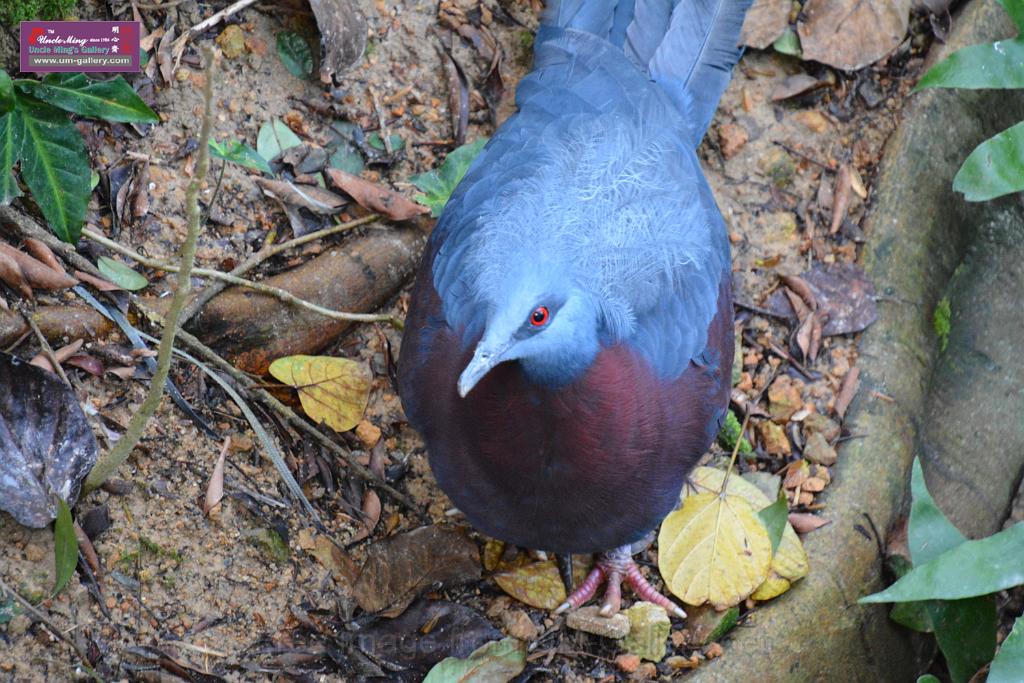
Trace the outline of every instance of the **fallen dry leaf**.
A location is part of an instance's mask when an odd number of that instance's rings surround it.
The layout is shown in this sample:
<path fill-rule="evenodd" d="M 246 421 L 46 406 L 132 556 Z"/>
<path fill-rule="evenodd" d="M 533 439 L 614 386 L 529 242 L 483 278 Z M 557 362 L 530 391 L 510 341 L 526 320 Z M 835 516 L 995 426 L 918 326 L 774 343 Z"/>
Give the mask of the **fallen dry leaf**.
<path fill-rule="evenodd" d="M 759 49 L 764 49 L 768 47 L 778 39 L 789 24 L 789 17 L 792 6 L 791 0 L 755 0 L 747 11 L 740 37 L 740 44 Z"/>
<path fill-rule="evenodd" d="M 498 565 L 499 572 L 494 575 L 494 580 L 503 591 L 520 602 L 539 609 L 553 610 L 563 603 L 567 597 L 557 564 L 553 559 L 524 563 L 518 563 L 505 567 Z M 573 555 L 573 573 L 574 585 L 579 585 L 585 578 L 590 566 L 587 556 Z"/>
<path fill-rule="evenodd" d="M 304 185 L 288 181 L 275 180 L 266 178 L 256 178 L 255 182 L 260 186 L 264 193 L 286 204 L 304 208 L 316 214 L 332 214 L 340 212 L 347 202 L 344 198 L 317 185 Z"/>
<path fill-rule="evenodd" d="M 801 11 L 805 19 L 797 28 L 804 59 L 818 61 L 844 70 L 855 71 L 873 63 L 885 56 L 899 45 L 907 34 L 911 0 L 874 0 L 868 3 L 861 0 L 808 0 Z"/>
<path fill-rule="evenodd" d="M 350 430 L 360 422 L 367 405 L 371 375 L 369 368 L 365 364 L 348 359 L 322 356 L 295 355 L 277 359 L 268 368 L 272 376 L 297 390 L 303 410 L 313 420 L 318 423 L 323 422 L 336 431 L 341 432 Z"/>
<path fill-rule="evenodd" d="M 25 238 L 24 244 L 29 253 L 38 260 L 57 272 L 66 274 L 66 271 L 60 261 L 49 247 L 43 242 L 34 238 Z"/>
<path fill-rule="evenodd" d="M 798 96 L 806 93 L 823 86 L 826 83 L 805 73 L 799 73 L 787 77 L 772 89 L 771 97 L 772 101 L 779 101 Z"/>
<path fill-rule="evenodd" d="M 90 274 L 85 272 L 76 270 L 73 274 L 78 279 L 92 285 L 99 291 L 123 291 L 123 288 L 105 279 Z"/>
<path fill-rule="evenodd" d="M 859 367 L 855 366 L 849 371 L 845 377 L 835 401 L 834 410 L 836 415 L 842 420 L 845 415 L 845 413 L 856 394 L 859 387 L 859 377 L 860 371 Z"/>
<path fill-rule="evenodd" d="M 789 522 L 797 533 L 807 533 L 815 530 L 832 522 L 816 515 L 807 513 L 789 513 Z"/>
<path fill-rule="evenodd" d="M 18 264 L 27 282 L 33 287 L 51 290 L 58 290 L 72 287 L 79 283 L 76 279 L 59 270 L 55 270 L 36 258 L 5 243 L 0 242 L 0 251 L 9 256 Z"/>
<path fill-rule="evenodd" d="M 850 195 L 853 190 L 853 183 L 850 166 L 847 164 L 843 164 L 837 173 L 833 193 L 832 213 L 829 234 L 835 234 L 838 230 L 846 216 L 850 200 Z"/>
<path fill-rule="evenodd" d="M 231 444 L 231 437 L 226 437 L 207 486 L 203 509 L 204 515 L 209 516 L 214 509 L 218 506 L 223 498 L 224 492 L 224 468 L 226 456 Z"/>
<path fill-rule="evenodd" d="M 874 287 L 861 268 L 855 264 L 837 263 L 822 267 L 818 264 L 810 271 L 803 273 L 800 277 L 808 285 L 818 306 L 818 311 L 824 320 L 822 334 L 826 336 L 849 334 L 861 331 L 877 320 L 877 310 Z M 780 288 L 766 299 L 763 306 L 779 317 L 799 319 L 791 299 Z"/>
<path fill-rule="evenodd" d="M 24 297 L 31 300 L 33 297 L 32 289 L 27 282 L 24 274 L 18 262 L 12 257 L 4 252 L 0 251 L 0 279 L 9 286 L 17 291 Z"/>
<path fill-rule="evenodd" d="M 57 362 L 61 364 L 76 354 L 83 344 L 83 340 L 79 339 L 59 349 L 54 350 L 53 355 Z M 41 352 L 30 360 L 31 364 L 51 372 L 57 372 L 57 368 L 54 367 L 46 353 Z"/>
<path fill-rule="evenodd" d="M 363 517 L 359 520 L 362 527 L 351 540 L 350 544 L 368 538 L 379 521 L 382 510 L 382 505 L 379 497 L 377 493 L 369 488 L 364 494 L 362 504 L 362 509 Z"/>
<path fill-rule="evenodd" d="M 480 578 L 480 559 L 476 544 L 454 527 L 433 525 L 420 528 L 375 542 L 368 547 L 365 561 L 354 586 L 354 597 L 361 608 L 370 613 L 402 610 L 423 590 L 435 584 L 458 585 Z"/>
<path fill-rule="evenodd" d="M 428 208 L 416 203 L 399 193 L 372 183 L 358 176 L 333 168 L 329 168 L 325 171 L 332 184 L 351 196 L 357 203 L 366 208 L 395 220 L 405 220 L 429 212 Z"/>

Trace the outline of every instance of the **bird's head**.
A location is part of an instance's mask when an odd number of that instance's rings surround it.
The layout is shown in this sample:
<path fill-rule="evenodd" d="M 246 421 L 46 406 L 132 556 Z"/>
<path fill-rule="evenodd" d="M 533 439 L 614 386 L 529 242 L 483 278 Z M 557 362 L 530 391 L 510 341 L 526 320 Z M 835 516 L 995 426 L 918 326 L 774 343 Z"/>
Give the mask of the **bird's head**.
<path fill-rule="evenodd" d="M 458 383 L 458 393 L 464 398 L 492 368 L 503 362 L 518 361 L 530 380 L 550 386 L 559 386 L 571 381 L 590 366 L 599 349 L 599 308 L 593 298 L 571 286 L 567 279 L 556 272 L 537 269 L 531 275 L 517 274 L 499 294 L 492 296 L 484 328 L 472 358 L 461 374 Z"/>

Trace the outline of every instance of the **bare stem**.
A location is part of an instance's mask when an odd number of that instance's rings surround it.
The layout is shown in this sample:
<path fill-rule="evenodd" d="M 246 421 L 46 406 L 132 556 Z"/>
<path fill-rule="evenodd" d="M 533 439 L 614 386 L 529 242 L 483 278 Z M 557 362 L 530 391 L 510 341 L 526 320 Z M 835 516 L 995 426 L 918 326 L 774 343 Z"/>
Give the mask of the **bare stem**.
<path fill-rule="evenodd" d="M 207 63 L 205 84 L 203 92 L 204 110 L 199 138 L 198 160 L 195 173 L 186 193 L 186 205 L 188 221 L 188 233 L 181 248 L 179 274 L 163 334 L 158 348 L 157 365 L 148 393 L 139 409 L 133 416 L 124 435 L 95 465 L 85 482 L 85 489 L 90 490 L 99 486 L 125 462 L 140 439 L 150 419 L 160 404 L 171 363 L 174 340 L 180 316 L 188 297 L 197 241 L 200 228 L 199 192 L 209 170 L 209 151 L 208 144 L 211 134 L 213 115 L 212 83 L 215 57 L 212 50 L 204 48 L 204 58 Z"/>

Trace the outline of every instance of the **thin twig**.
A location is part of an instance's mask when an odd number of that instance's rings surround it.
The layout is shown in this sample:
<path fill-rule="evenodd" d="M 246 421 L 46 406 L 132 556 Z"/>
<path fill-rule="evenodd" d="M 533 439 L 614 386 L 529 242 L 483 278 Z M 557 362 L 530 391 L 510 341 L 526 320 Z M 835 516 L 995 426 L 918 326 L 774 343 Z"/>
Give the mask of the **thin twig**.
<path fill-rule="evenodd" d="M 180 273 L 158 350 L 157 366 L 146 397 L 137 412 L 133 415 L 125 433 L 104 456 L 99 459 L 84 483 L 87 491 L 93 489 L 101 484 L 127 460 L 161 401 L 172 358 L 174 339 L 180 315 L 187 300 L 200 226 L 198 195 L 208 173 L 209 161 L 208 142 L 212 132 L 213 107 L 212 84 L 214 73 L 214 54 L 207 48 L 204 55 L 207 63 L 206 80 L 203 91 L 204 110 L 199 139 L 199 153 L 196 171 L 186 193 L 186 206 L 188 217 L 188 233 L 182 246 L 180 258 Z"/>
<path fill-rule="evenodd" d="M 285 302 L 333 319 L 362 322 L 386 322 L 401 328 L 401 321 L 389 314 L 366 314 L 343 312 L 326 308 L 300 298 L 284 289 L 249 280 L 216 270 L 203 268 L 191 268 L 191 273 L 197 276 L 214 278 L 230 284 L 245 287 L 276 298 Z M 180 267 L 142 256 L 133 250 L 120 244 L 89 228 L 83 228 L 82 235 L 148 267 L 169 272 L 181 272 Z"/>
<path fill-rule="evenodd" d="M 278 244 L 270 243 L 266 244 L 258 251 L 229 272 L 233 276 L 240 277 L 258 266 L 268 259 L 285 251 L 336 233 L 345 232 L 374 221 L 380 217 L 376 214 L 370 214 L 355 220 L 331 226 Z M 205 287 L 186 307 L 182 315 L 182 326 L 184 326 L 216 295 L 228 287 L 228 283 L 221 280 L 217 280 Z"/>
<path fill-rule="evenodd" d="M 338 456 L 357 475 L 409 509 L 412 513 L 419 514 L 417 505 L 404 494 L 391 486 L 381 477 L 358 462 L 354 455 L 333 441 L 263 388 L 247 374 L 232 365 L 198 339 L 184 330 L 178 330 L 177 338 L 191 348 L 197 355 L 233 378 L 238 384 L 239 393 L 245 398 L 249 394 L 254 394 L 266 405 L 277 413 L 292 426 L 310 436 L 322 446 Z M 137 308 L 152 321 L 161 325 L 165 324 L 161 315 L 146 306 L 141 301 L 135 301 Z"/>
<path fill-rule="evenodd" d="M 9 595 L 39 622 L 43 624 L 51 633 L 55 637 L 69 645 L 75 652 L 79 659 L 84 670 L 95 680 L 103 683 L 103 680 L 90 665 L 85 652 L 55 624 L 44 614 L 0 579 L 0 591 Z"/>
<path fill-rule="evenodd" d="M 134 3 L 134 5 L 137 9 L 144 10 L 164 10 L 176 7 L 191 0 L 167 0 L 167 2 L 161 3 L 155 3 L 151 4 L 147 3 Z"/>
<path fill-rule="evenodd" d="M 30 313 L 24 311 L 20 311 L 22 316 L 25 320 L 37 338 L 44 354 L 56 372 L 61 378 L 67 386 L 72 387 L 68 378 L 54 352 L 38 325 Z"/>

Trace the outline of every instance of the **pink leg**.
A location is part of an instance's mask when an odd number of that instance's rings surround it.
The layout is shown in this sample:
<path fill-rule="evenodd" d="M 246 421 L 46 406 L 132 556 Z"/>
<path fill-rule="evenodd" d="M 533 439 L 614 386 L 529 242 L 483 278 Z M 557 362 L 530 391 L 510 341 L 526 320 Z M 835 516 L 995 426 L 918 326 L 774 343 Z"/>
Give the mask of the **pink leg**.
<path fill-rule="evenodd" d="M 680 607 L 654 589 L 642 575 L 629 553 L 629 546 L 602 554 L 598 559 L 595 566 L 581 585 L 571 593 L 565 602 L 556 609 L 556 614 L 579 607 L 594 597 L 601 583 L 607 582 L 604 598 L 600 612 L 604 616 L 609 616 L 618 612 L 621 604 L 621 584 L 624 579 L 641 599 L 659 605 L 671 614 L 680 618 L 685 618 L 686 614 Z"/>

